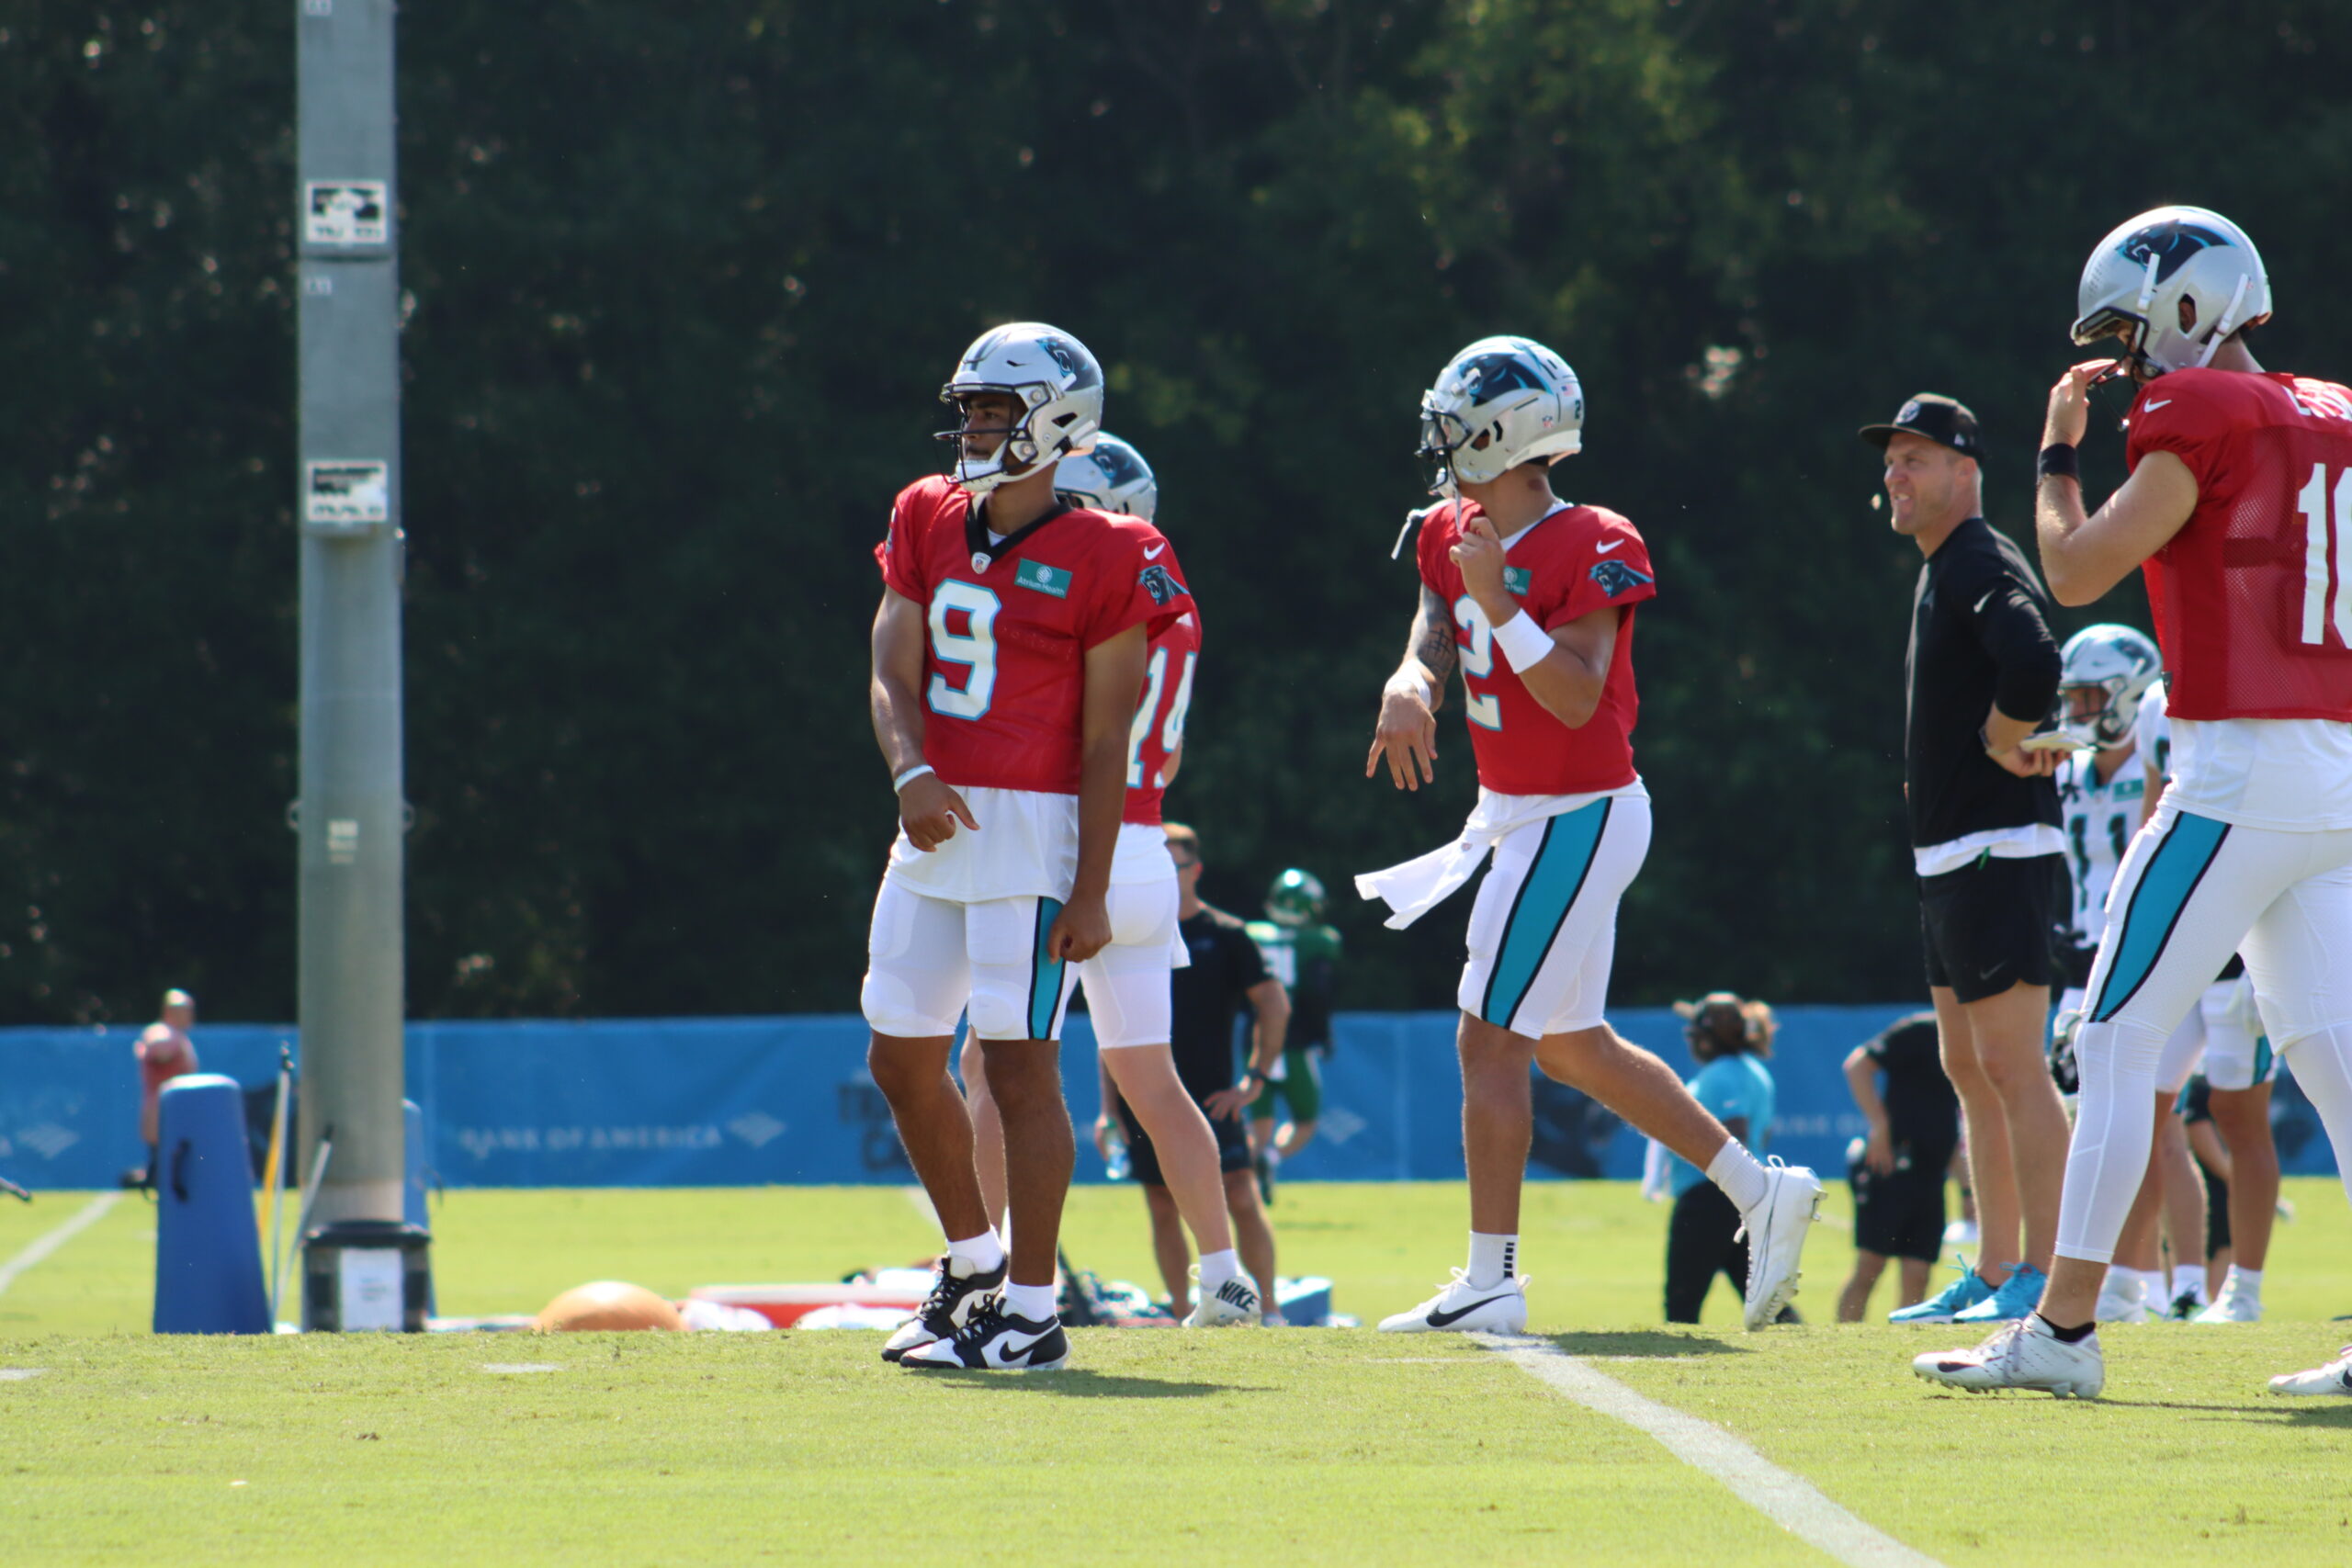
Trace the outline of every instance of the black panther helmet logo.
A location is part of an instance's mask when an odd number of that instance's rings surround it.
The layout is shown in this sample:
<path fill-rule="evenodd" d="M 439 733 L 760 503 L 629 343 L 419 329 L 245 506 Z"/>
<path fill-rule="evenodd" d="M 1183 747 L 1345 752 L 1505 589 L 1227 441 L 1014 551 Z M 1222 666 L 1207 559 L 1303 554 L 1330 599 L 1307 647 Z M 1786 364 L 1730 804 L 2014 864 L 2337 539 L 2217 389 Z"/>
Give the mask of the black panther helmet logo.
<path fill-rule="evenodd" d="M 2230 239 L 2211 229 L 2177 219 L 2136 231 L 2122 243 L 2121 252 L 2128 259 L 2143 265 L 2153 257 L 2158 258 L 2156 276 L 2159 282 L 2169 279 L 2188 260 L 2206 248 L 2230 246 Z"/>
<path fill-rule="evenodd" d="M 1655 580 L 1621 560 L 1609 559 L 1597 562 L 1589 570 L 1592 581 L 1600 587 L 1605 595 L 1612 599 L 1634 588 L 1651 583 Z"/>
<path fill-rule="evenodd" d="M 1464 364 L 1457 374 L 1460 381 L 1476 403 L 1488 403 L 1506 392 L 1519 389 L 1541 393 L 1551 389 L 1534 368 L 1518 355 L 1499 352 L 1480 355 Z"/>

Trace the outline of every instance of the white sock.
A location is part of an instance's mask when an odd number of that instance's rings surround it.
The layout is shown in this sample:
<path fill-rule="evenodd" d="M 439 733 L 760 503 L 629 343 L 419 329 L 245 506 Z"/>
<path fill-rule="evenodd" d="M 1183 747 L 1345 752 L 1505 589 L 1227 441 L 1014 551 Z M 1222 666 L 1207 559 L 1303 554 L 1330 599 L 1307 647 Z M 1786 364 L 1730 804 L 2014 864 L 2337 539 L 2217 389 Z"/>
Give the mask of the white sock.
<path fill-rule="evenodd" d="M 1216 1288 L 1242 1272 L 1237 1249 L 1229 1247 L 1219 1251 L 1201 1253 L 1198 1261 L 1200 1288 L 1205 1293 L 1213 1293 Z"/>
<path fill-rule="evenodd" d="M 1745 1213 L 1761 1202 L 1769 1187 L 1764 1168 L 1737 1139 L 1728 1139 L 1708 1166 L 1705 1174 L 1734 1203 L 1738 1212 Z"/>
<path fill-rule="evenodd" d="M 2102 1294 L 2111 1294 L 2128 1301 L 2143 1300 L 2143 1286 L 2136 1270 L 2119 1265 L 2110 1265 L 2102 1286 Z"/>
<path fill-rule="evenodd" d="M 2206 1273 L 2202 1265 L 2177 1265 L 2172 1271 L 2171 1293 L 2174 1300 L 2185 1294 L 2194 1294 L 2197 1299 L 2204 1300 Z"/>
<path fill-rule="evenodd" d="M 2224 1290 L 2251 1300 L 2259 1301 L 2263 1274 L 2262 1270 L 2245 1269 L 2233 1263 L 2229 1269 L 2224 1283 Z"/>
<path fill-rule="evenodd" d="M 1283 1160 L 1283 1155 L 1279 1148 L 1270 1145 L 1262 1152 L 1262 1156 L 1270 1169 L 1278 1168 Z"/>
<path fill-rule="evenodd" d="M 1489 1289 L 1514 1276 L 1518 1235 L 1486 1234 L 1472 1232 L 1470 1235 L 1469 1261 L 1465 1273 L 1466 1281 L 1476 1289 Z"/>
<path fill-rule="evenodd" d="M 1008 1282 L 1002 1289 L 1005 1310 L 1011 1314 L 1035 1322 L 1055 1322 L 1057 1292 L 1053 1285 L 1023 1285 Z"/>
<path fill-rule="evenodd" d="M 994 1270 L 1005 1262 L 1005 1248 L 994 1230 L 990 1228 L 973 1237 L 961 1240 L 950 1239 L 947 1249 L 951 1257 L 968 1265 L 972 1270 L 984 1273 Z"/>
<path fill-rule="evenodd" d="M 2161 1269 L 2145 1270 L 2127 1269 L 2121 1271 L 2135 1283 L 2138 1298 L 2144 1305 L 2159 1306 L 2166 1303 L 2165 1277 Z"/>

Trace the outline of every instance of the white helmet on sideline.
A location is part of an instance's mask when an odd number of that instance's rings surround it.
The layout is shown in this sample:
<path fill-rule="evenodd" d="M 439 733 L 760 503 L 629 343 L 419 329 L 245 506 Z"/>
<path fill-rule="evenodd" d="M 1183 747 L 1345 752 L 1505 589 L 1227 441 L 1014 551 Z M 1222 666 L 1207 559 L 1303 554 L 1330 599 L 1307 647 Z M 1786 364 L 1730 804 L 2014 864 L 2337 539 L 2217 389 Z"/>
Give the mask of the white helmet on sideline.
<path fill-rule="evenodd" d="M 2161 657 L 2154 641 L 2137 629 L 2116 623 L 2089 626 L 2068 639 L 2062 651 L 2060 728 L 2072 739 L 2099 750 L 2117 750 L 2130 739 L 2143 697 L 2161 673 Z M 2097 705 L 2077 707 L 2072 694 L 2079 690 L 2103 693 Z"/>
<path fill-rule="evenodd" d="M 954 443 L 955 459 L 949 477 L 976 496 L 1089 447 L 1101 426 L 1104 392 L 1102 371 L 1093 355 L 1074 337 L 1045 323 L 1019 322 L 990 329 L 970 345 L 939 397 L 963 412 L 966 398 L 983 392 L 1006 393 L 1021 400 L 1024 409 L 994 453 L 984 458 L 969 457 L 960 440 L 969 418 L 960 419 L 957 430 L 938 433 L 937 438 Z"/>
<path fill-rule="evenodd" d="M 2078 315 L 2071 333 L 2076 344 L 2089 345 L 2112 333 L 2122 337 L 2124 360 L 2151 376 L 2206 365 L 2232 333 L 2271 315 L 2271 296 L 2263 264 L 2249 237 L 2233 222 L 2207 209 L 2167 205 L 2128 220 L 2102 240 L 2086 263 L 2078 286 Z"/>
<path fill-rule="evenodd" d="M 1148 522 L 1154 521 L 1158 497 L 1157 479 L 1148 463 L 1129 442 L 1102 432 L 1089 452 L 1064 457 L 1056 469 L 1055 487 L 1058 493 L 1074 503 L 1103 512 L 1134 515 Z"/>
<path fill-rule="evenodd" d="M 1580 450 L 1584 401 L 1576 374 L 1557 354 L 1533 340 L 1518 336 L 1493 336 L 1470 344 L 1446 365 L 1421 400 L 1421 457 L 1439 466 L 1435 489 L 1452 497 L 1459 481 L 1487 482 L 1524 463 L 1540 459 L 1555 461 Z"/>

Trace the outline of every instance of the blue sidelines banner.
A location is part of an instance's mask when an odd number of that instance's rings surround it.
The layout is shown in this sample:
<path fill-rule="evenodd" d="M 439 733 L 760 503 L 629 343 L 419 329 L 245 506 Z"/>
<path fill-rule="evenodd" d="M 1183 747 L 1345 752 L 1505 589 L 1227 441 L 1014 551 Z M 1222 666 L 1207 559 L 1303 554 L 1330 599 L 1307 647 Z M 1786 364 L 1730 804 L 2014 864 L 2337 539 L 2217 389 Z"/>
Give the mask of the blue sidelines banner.
<path fill-rule="evenodd" d="M 620 1186 L 900 1183 L 913 1180 L 884 1101 L 865 1071 L 866 1027 L 854 1015 L 768 1018 L 417 1023 L 407 1031 L 406 1094 L 424 1109 L 431 1181 L 452 1186 Z M 1317 1140 L 1294 1170 L 1299 1179 L 1459 1179 L 1463 1174 L 1453 1013 L 1339 1014 Z M 137 1030 L 0 1030 L 0 1175 L 43 1189 L 107 1187 L 145 1158 L 138 1135 L 139 1079 L 131 1051 Z M 1779 1109 L 1767 1152 L 1842 1177 L 1848 1143 L 1865 1130 L 1841 1073 L 1846 1054 L 1909 1007 L 1786 1007 L 1772 1063 Z M 1532 1178 L 1638 1178 L 1645 1143 L 1596 1102 L 1537 1077 Z M 202 1067 L 258 1089 L 274 1082 L 279 1043 L 296 1043 L 290 1028 L 208 1024 L 193 1033 Z M 1066 1090 L 1080 1128 L 1080 1179 L 1103 1179 L 1085 1130 L 1100 1106 L 1091 1028 L 1083 1014 L 1070 1018 L 1062 1052 Z M 2283 1166 L 2291 1174 L 2328 1174 L 2335 1164 L 2313 1111 L 2282 1073 L 2273 1114 Z M 1695 1069 L 1682 1043 L 1680 1019 L 1664 1009 L 1622 1011 L 1611 1022 L 1687 1076 Z"/>

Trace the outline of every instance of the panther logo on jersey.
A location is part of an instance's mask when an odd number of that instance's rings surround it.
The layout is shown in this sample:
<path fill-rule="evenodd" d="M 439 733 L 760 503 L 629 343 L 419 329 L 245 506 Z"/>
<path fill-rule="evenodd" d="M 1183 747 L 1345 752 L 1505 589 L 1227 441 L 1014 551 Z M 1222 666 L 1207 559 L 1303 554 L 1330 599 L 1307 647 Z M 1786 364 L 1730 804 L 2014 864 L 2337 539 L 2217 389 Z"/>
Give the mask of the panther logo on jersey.
<path fill-rule="evenodd" d="M 1170 575 L 1164 567 L 1154 565 L 1144 568 L 1139 576 L 1139 583 L 1150 595 L 1156 604 L 1164 606 L 1181 592 L 1185 592 Z"/>
<path fill-rule="evenodd" d="M 2230 245 L 2230 239 L 2211 229 L 2175 220 L 2137 231 L 2124 240 L 2120 253 L 2135 263 L 2144 264 L 2154 257 L 2158 258 L 2156 281 L 2168 280 L 2186 262 L 2205 248 Z"/>
<path fill-rule="evenodd" d="M 1605 595 L 1612 599 L 1634 588 L 1651 583 L 1653 579 L 1620 560 L 1605 560 L 1595 563 L 1589 570 L 1590 579 L 1600 587 Z"/>

